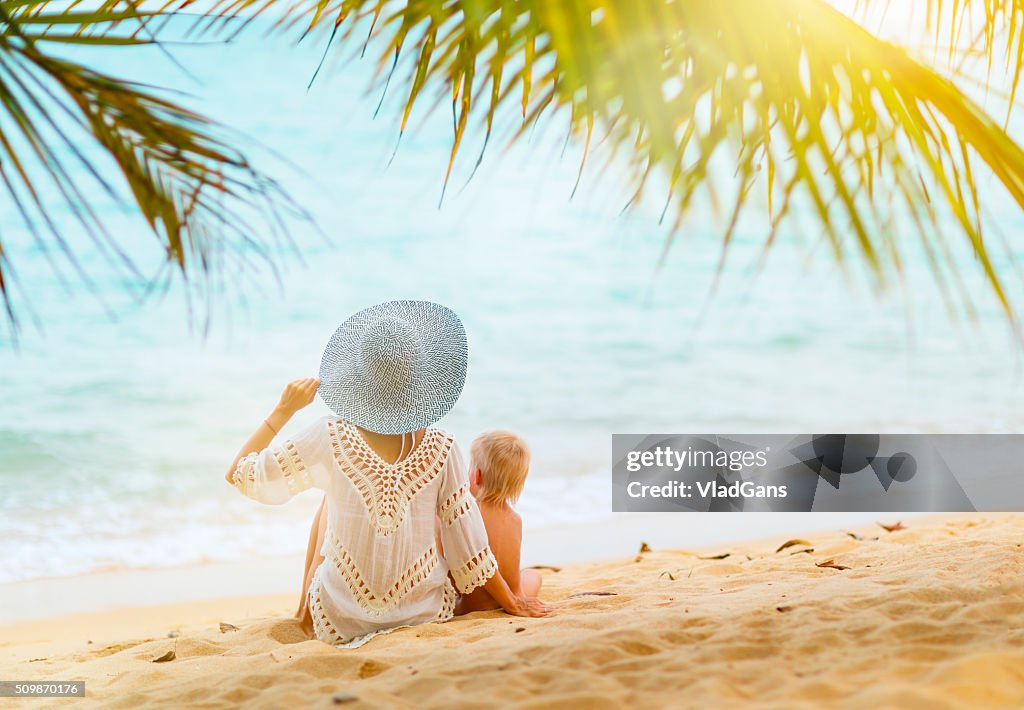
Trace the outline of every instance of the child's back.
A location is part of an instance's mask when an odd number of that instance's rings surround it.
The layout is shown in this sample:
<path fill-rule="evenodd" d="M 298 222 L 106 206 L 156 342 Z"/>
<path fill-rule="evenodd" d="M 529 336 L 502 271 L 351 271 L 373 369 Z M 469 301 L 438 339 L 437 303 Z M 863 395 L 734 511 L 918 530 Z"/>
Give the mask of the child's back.
<path fill-rule="evenodd" d="M 504 431 L 490 431 L 475 439 L 471 447 L 471 467 L 470 480 L 471 492 L 476 499 L 485 526 L 490 547 L 498 563 L 499 572 L 514 594 L 536 597 L 543 582 L 537 570 L 520 570 L 520 560 L 522 537 L 522 519 L 512 506 L 521 493 L 529 467 L 529 451 L 524 441 L 514 434 Z M 500 608 L 497 602 L 481 587 L 462 598 L 456 610 L 457 614 Z"/>

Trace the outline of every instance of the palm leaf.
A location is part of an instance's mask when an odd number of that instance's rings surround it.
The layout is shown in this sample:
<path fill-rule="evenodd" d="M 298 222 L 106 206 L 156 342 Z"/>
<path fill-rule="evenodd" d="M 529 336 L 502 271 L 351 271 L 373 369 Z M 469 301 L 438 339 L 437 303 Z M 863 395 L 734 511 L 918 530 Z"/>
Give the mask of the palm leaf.
<path fill-rule="evenodd" d="M 454 118 L 451 158 L 443 175 L 445 184 L 469 126 L 480 127 L 487 141 L 497 120 L 518 115 L 518 139 L 537 121 L 567 116 L 571 133 L 585 143 L 593 136 L 628 156 L 634 178 L 629 204 L 635 204 L 654 175 L 663 175 L 670 185 L 668 200 L 676 228 L 706 190 L 712 201 L 730 195 L 722 255 L 743 215 L 759 203 L 767 204 L 766 249 L 792 216 L 810 211 L 839 262 L 856 257 L 883 287 L 901 269 L 910 242 L 893 232 L 896 223 L 917 236 L 944 294 L 965 268 L 942 235 L 951 231 L 964 239 L 1009 318 L 1014 312 L 991 254 L 976 179 L 982 168 L 995 176 L 1015 203 L 1024 208 L 1024 153 L 1002 125 L 961 87 L 966 57 L 982 55 L 990 72 L 995 59 L 1005 56 L 1011 105 L 1019 82 L 1024 51 L 1024 0 L 927 0 L 922 4 L 936 48 L 949 46 L 945 64 L 935 66 L 869 31 L 822 0 L 387 0 L 213 0 L 197 30 L 238 32 L 232 20 L 268 16 L 280 32 L 300 31 L 303 38 L 323 29 L 336 47 L 375 46 L 381 81 L 404 91 L 400 133 L 426 97 L 450 100 Z M 861 0 L 864 13 L 886 9 L 887 0 Z M 173 0 L 160 11 L 175 11 L 191 3 Z M 960 288 L 957 296 L 971 309 L 970 294 Z M 360 34 L 372 22 L 368 41 Z"/>
<path fill-rule="evenodd" d="M 42 47 L 51 42 L 114 46 L 152 43 L 146 24 L 157 15 L 140 11 L 133 5 L 115 1 L 87 11 L 76 9 L 77 2 L 59 12 L 49 9 L 51 3 L 4 0 L 0 4 L 0 114 L 11 120 L 0 124 L 0 182 L 39 247 L 59 272 L 59 261 L 49 256 L 54 245 L 86 285 L 92 285 L 62 227 L 55 222 L 52 193 L 63 201 L 82 231 L 113 261 L 143 281 L 124 239 L 115 239 L 92 208 L 96 186 L 116 201 L 124 196 L 120 187 L 103 176 L 108 170 L 84 149 L 87 140 L 99 146 L 115 167 L 133 203 L 163 247 L 168 261 L 183 278 L 211 276 L 215 255 L 220 262 L 232 255 L 246 260 L 245 249 L 227 250 L 225 244 L 236 244 L 258 254 L 262 246 L 250 235 L 259 233 L 246 217 L 265 209 L 272 215 L 296 208 L 271 180 L 258 173 L 241 153 L 230 147 L 231 137 L 223 128 L 142 86 L 126 82 L 48 53 Z M 14 268 L 10 254 L 0 241 L 0 287 L 9 323 L 16 337 L 19 325 L 12 292 Z M 278 235 L 278 223 L 271 217 L 270 233 Z M 131 22 L 132 32 L 118 31 Z"/>
<path fill-rule="evenodd" d="M 960 282 L 963 263 L 944 238 L 951 227 L 967 244 L 1009 317 L 1014 312 L 992 259 L 976 177 L 983 170 L 995 176 L 1012 200 L 1024 208 L 1024 153 L 1004 128 L 959 86 L 967 82 L 995 90 L 994 65 L 1005 57 L 1008 110 L 1015 100 L 1024 54 L 1024 0 L 924 0 L 922 7 L 936 52 L 946 46 L 944 65 L 934 65 L 881 38 L 821 0 L 338 0 L 213 0 L 203 5 L 193 30 L 235 36 L 268 15 L 278 31 L 327 37 L 328 48 L 376 49 L 380 83 L 403 91 L 400 133 L 426 99 L 428 111 L 451 100 L 453 139 L 445 186 L 471 126 L 482 128 L 485 148 L 496 125 L 515 116 L 518 139 L 539 122 L 568 118 L 571 133 L 588 146 L 593 137 L 628 158 L 635 179 L 627 206 L 637 203 L 659 174 L 670 184 L 666 204 L 677 227 L 705 191 L 715 205 L 729 195 L 722 258 L 743 215 L 762 199 L 767 208 L 766 251 L 792 216 L 810 211 L 840 263 L 855 255 L 883 285 L 902 265 L 909 243 L 893 227 L 902 223 L 915 233 L 947 300 L 950 288 L 970 308 L 970 295 Z M 218 198 L 266 199 L 265 184 L 207 122 L 140 89 L 45 56 L 37 45 L 50 41 L 126 43 L 151 41 L 166 18 L 192 5 L 191 0 L 126 3 L 104 1 L 98 7 L 38 0 L 3 0 L 0 78 L 6 91 L 0 100 L 29 146 L 89 229 L 100 229 L 57 150 L 45 142 L 36 124 L 54 100 L 73 113 L 118 163 L 142 212 L 180 269 L 203 257 L 211 242 L 209 226 L 239 230 L 238 213 L 217 211 Z M 29 218 L 36 213 L 59 241 L 20 161 L 20 148 L 3 141 L 8 162 L 1 176 L 19 210 Z M 862 20 L 891 6 L 890 0 L 859 0 Z M 7 259 L 0 244 L 0 286 L 8 296 Z M 983 80 L 970 73 L 975 56 L 986 64 Z M 38 75 L 58 88 L 48 90 L 22 77 Z M 70 138 L 62 148 L 77 156 Z M 132 32 L 110 32 L 129 24 Z"/>

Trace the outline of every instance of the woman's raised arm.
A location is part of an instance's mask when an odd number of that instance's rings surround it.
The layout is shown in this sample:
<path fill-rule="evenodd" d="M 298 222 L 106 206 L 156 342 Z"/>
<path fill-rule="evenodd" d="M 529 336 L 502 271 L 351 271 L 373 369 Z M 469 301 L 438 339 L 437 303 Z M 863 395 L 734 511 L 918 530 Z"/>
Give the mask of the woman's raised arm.
<path fill-rule="evenodd" d="M 315 397 L 319 383 L 318 378 L 305 378 L 290 382 L 285 388 L 276 407 L 260 424 L 243 445 L 229 467 L 225 476 L 226 480 L 231 483 L 239 461 L 247 455 L 261 451 L 266 448 L 297 411 L 309 405 Z"/>
<path fill-rule="evenodd" d="M 234 484 L 237 469 L 241 460 L 249 455 L 262 451 L 267 448 L 274 438 L 288 422 L 296 412 L 310 404 L 315 397 L 320 381 L 314 377 L 291 381 L 285 388 L 276 407 L 260 424 L 243 445 L 229 467 L 225 476 L 227 482 Z"/>

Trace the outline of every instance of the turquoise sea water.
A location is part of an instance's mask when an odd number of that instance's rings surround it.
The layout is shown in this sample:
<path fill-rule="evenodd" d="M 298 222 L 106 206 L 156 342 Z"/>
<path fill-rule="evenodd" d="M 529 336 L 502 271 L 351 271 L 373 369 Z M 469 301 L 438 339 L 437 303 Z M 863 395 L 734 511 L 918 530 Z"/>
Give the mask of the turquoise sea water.
<path fill-rule="evenodd" d="M 667 232 L 658 223 L 659 203 L 620 216 L 627 194 L 622 171 L 595 158 L 571 201 L 581 152 L 554 130 L 508 150 L 495 140 L 474 180 L 462 188 L 480 141 L 473 135 L 442 208 L 437 207 L 448 151 L 449 119 L 443 110 L 428 121 L 417 115 L 395 154 L 397 118 L 387 105 L 374 121 L 375 97 L 364 94 L 373 67 L 367 61 L 339 67 L 306 91 L 320 47 L 293 48 L 254 38 L 234 46 L 182 49 L 176 54 L 202 83 L 193 82 L 152 49 L 104 57 L 109 69 L 156 84 L 184 86 L 192 105 L 251 136 L 253 152 L 311 212 L 324 234 L 296 221 L 291 230 L 302 261 L 284 247 L 275 255 L 281 279 L 260 268 L 229 273 L 227 289 L 214 300 L 209 335 L 187 317 L 181 289 L 137 303 L 138 283 L 106 274 L 102 257 L 83 247 L 82 263 L 99 274 L 99 297 L 60 284 L 8 205 L 0 207 L 4 238 L 44 329 L 27 326 L 17 348 L 0 344 L 0 582 L 118 567 L 178 564 L 302 550 L 315 494 L 278 509 L 254 505 L 223 484 L 223 470 L 289 379 L 316 374 L 322 347 L 341 319 L 365 305 L 393 298 L 428 298 L 448 304 L 463 316 L 470 337 L 471 368 L 463 398 L 444 423 L 464 445 L 482 429 L 501 426 L 523 432 L 535 450 L 535 464 L 520 508 L 532 526 L 610 517 L 608 460 L 612 432 L 1010 432 L 1024 424 L 1020 351 L 979 275 L 968 266 L 965 286 L 979 299 L 975 323 L 950 321 L 920 259 L 907 264 L 907 287 L 880 294 L 861 275 L 843 276 L 809 230 L 788 234 L 755 275 L 763 224 L 744 222 L 717 293 L 709 299 L 721 227 L 705 205 L 685 223 L 662 270 L 655 269 Z M 151 240 L 123 208 L 98 202 L 145 264 L 156 264 Z M 1021 235 L 1021 215 L 991 202 L 1011 244 Z M 319 402 L 296 417 L 296 428 L 327 412 Z M 742 525 L 742 516 L 718 516 L 706 525 Z"/>

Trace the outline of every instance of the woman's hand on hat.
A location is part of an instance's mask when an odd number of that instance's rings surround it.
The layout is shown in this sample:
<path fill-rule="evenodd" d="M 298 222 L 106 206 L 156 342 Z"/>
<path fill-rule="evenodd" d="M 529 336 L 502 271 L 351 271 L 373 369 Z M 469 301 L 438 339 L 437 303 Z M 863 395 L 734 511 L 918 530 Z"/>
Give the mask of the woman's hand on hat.
<path fill-rule="evenodd" d="M 312 403 L 316 395 L 320 382 L 318 378 L 305 378 L 289 382 L 283 391 L 276 409 L 289 417 L 298 411 Z"/>

